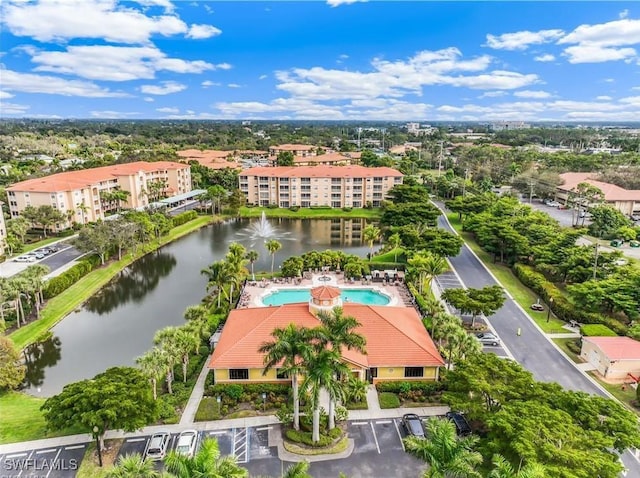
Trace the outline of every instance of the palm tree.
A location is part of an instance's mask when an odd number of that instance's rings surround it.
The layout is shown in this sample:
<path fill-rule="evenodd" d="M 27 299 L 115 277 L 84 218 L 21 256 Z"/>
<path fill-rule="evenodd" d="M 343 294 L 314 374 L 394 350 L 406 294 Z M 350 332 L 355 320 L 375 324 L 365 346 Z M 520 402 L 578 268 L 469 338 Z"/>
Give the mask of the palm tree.
<path fill-rule="evenodd" d="M 512 465 L 500 454 L 495 454 L 492 458 L 492 463 L 494 467 L 489 474 L 487 478 L 545 478 L 545 467 L 539 463 L 531 462 L 528 463 L 517 471 L 514 470 Z"/>
<path fill-rule="evenodd" d="M 265 354 L 264 359 L 265 366 L 263 370 L 263 376 L 271 369 L 281 363 L 280 371 L 288 374 L 292 381 L 293 401 L 293 423 L 294 429 L 299 430 L 299 417 L 300 411 L 298 377 L 305 369 L 304 364 L 306 359 L 311 352 L 309 328 L 295 326 L 293 322 L 285 328 L 277 328 L 273 330 L 271 334 L 274 340 L 263 343 L 259 349 L 259 352 Z"/>
<path fill-rule="evenodd" d="M 273 276 L 274 268 L 275 254 L 277 251 L 281 249 L 282 245 L 279 241 L 272 239 L 273 240 L 268 240 L 265 244 L 265 246 L 268 251 L 272 257 L 271 268 L 271 273 Z"/>
<path fill-rule="evenodd" d="M 169 452 L 165 460 L 165 469 L 174 476 L 178 478 L 209 477 L 214 478 L 248 478 L 248 471 L 237 464 L 235 457 L 229 456 L 222 458 L 220 452 L 217 440 L 208 438 L 204 438 L 200 448 L 196 454 L 192 457 L 179 454 L 174 451 Z"/>
<path fill-rule="evenodd" d="M 335 375 L 348 376 L 350 372 L 349 368 L 342 362 L 340 353 L 336 350 L 326 348 L 321 344 L 316 344 L 313 348 L 313 352 L 306 358 L 305 363 L 306 374 L 303 382 L 301 388 L 304 392 L 309 392 L 310 402 L 313 412 L 313 419 L 312 442 L 317 443 L 320 439 L 320 393 L 323 388 L 329 393 L 330 398 L 340 398 L 344 396 L 344 389 L 335 379 Z"/>
<path fill-rule="evenodd" d="M 365 346 L 367 341 L 363 336 L 353 331 L 361 325 L 354 317 L 343 315 L 343 309 L 340 307 L 335 307 L 332 312 L 319 311 L 318 318 L 324 326 L 319 331 L 319 336 L 321 344 L 325 347 L 329 346 L 338 353 L 341 359 L 343 347 L 349 350 L 353 349 L 363 354 L 366 354 Z M 335 428 L 335 418 L 334 414 L 336 399 L 341 397 L 333 397 L 330 393 L 329 424 L 329 429 Z M 343 384 L 336 380 L 336 385 L 343 388 L 342 392 L 338 395 L 344 395 L 344 388 Z"/>
<path fill-rule="evenodd" d="M 166 377 L 168 393 L 172 395 L 172 385 L 174 378 L 174 374 L 173 369 L 178 359 L 182 357 L 182 352 L 178 343 L 176 336 L 178 329 L 177 327 L 166 327 L 156 332 L 154 339 L 154 343 L 159 346 L 164 353 L 166 360 Z"/>
<path fill-rule="evenodd" d="M 259 255 L 257 251 L 253 250 L 247 251 L 246 258 L 249 262 L 251 266 L 251 268 L 252 280 L 255 281 L 254 264 L 258 259 Z"/>
<path fill-rule="evenodd" d="M 397 263 L 397 249 L 401 246 L 402 242 L 401 238 L 399 233 L 393 233 L 387 240 L 387 241 L 390 245 L 394 251 L 394 262 Z"/>
<path fill-rule="evenodd" d="M 220 308 L 220 300 L 222 293 L 226 293 L 224 287 L 226 284 L 226 275 L 227 273 L 225 261 L 216 261 L 207 268 L 200 272 L 208 278 L 207 291 L 215 288 L 218 294 L 217 301 L 217 307 Z"/>
<path fill-rule="evenodd" d="M 23 276 L 28 284 L 28 288 L 29 293 L 33 294 L 35 309 L 36 307 L 36 316 L 39 320 L 40 316 L 41 305 L 44 301 L 43 295 L 44 277 L 50 272 L 50 268 L 43 264 L 35 264 L 27 268 L 23 274 Z"/>
<path fill-rule="evenodd" d="M 106 475 L 107 478 L 158 478 L 162 475 L 156 470 L 154 462 L 148 459 L 144 459 L 140 454 L 134 453 L 136 454 L 128 454 L 120 457 L 113 469 L 109 470 Z"/>
<path fill-rule="evenodd" d="M 308 472 L 309 466 L 309 461 L 302 461 L 293 464 L 289 466 L 282 477 L 283 478 L 313 478 Z"/>
<path fill-rule="evenodd" d="M 472 436 L 461 438 L 457 437 L 455 426 L 449 421 L 436 418 L 432 418 L 427 421 L 427 438 L 408 437 L 404 439 L 406 450 L 427 462 L 430 466 L 423 474 L 423 478 L 447 478 L 451 477 L 472 478 L 481 478 L 476 468 L 482 461 L 482 456 L 471 448 L 477 443 L 477 438 Z"/>
<path fill-rule="evenodd" d="M 184 313 L 184 317 L 187 321 L 186 328 L 194 332 L 200 340 L 208 338 L 210 333 L 209 316 L 209 311 L 205 306 L 199 305 L 187 307 Z"/>
<path fill-rule="evenodd" d="M 440 256 L 427 251 L 419 251 L 408 261 L 410 265 L 419 276 L 419 291 L 422 295 L 426 285 L 427 288 L 430 287 L 431 281 L 438 275 L 444 272 L 448 266 L 446 260 Z"/>
<path fill-rule="evenodd" d="M 372 224 L 368 224 L 362 231 L 363 235 L 363 239 L 367 242 L 370 249 L 370 258 L 374 257 L 373 256 L 373 247 L 374 243 L 380 236 L 381 232 L 379 228 Z"/>
<path fill-rule="evenodd" d="M 175 344 L 178 351 L 179 351 L 182 363 L 183 383 L 186 383 L 188 366 L 189 364 L 190 354 L 198 349 L 199 345 L 199 337 L 191 331 L 185 328 L 178 328 L 175 334 Z"/>
<path fill-rule="evenodd" d="M 168 361 L 165 352 L 158 347 L 154 347 L 141 356 L 136 359 L 136 363 L 140 368 L 142 370 L 143 374 L 147 376 L 152 384 L 154 400 L 157 400 L 157 383 L 160 378 L 167 373 Z"/>

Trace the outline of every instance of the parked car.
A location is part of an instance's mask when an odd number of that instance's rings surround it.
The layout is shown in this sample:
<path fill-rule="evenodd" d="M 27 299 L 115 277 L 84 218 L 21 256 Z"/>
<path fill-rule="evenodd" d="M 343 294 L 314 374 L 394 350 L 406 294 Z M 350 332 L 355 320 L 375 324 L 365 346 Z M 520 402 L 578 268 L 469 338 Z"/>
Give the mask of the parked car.
<path fill-rule="evenodd" d="M 543 203 L 546 204 L 547 206 L 554 207 L 559 207 L 561 204 L 558 202 L 554 200 L 547 200 Z"/>
<path fill-rule="evenodd" d="M 477 333 L 476 337 L 480 342 L 481 344 L 486 345 L 496 346 L 500 345 L 500 340 L 497 336 L 490 332 L 482 332 L 484 333 Z"/>
<path fill-rule="evenodd" d="M 170 439 L 170 435 L 169 432 L 159 432 L 152 435 L 147 444 L 144 453 L 144 457 L 154 461 L 158 461 L 164 459 L 166 455 Z"/>
<path fill-rule="evenodd" d="M 621 239 L 615 239 L 611 241 L 610 242 L 610 246 L 615 247 L 620 247 L 623 245 L 624 241 Z"/>
<path fill-rule="evenodd" d="M 402 418 L 402 423 L 406 431 L 409 436 L 415 436 L 419 438 L 425 438 L 426 436 L 424 427 L 421 418 L 416 414 L 405 414 Z"/>
<path fill-rule="evenodd" d="M 198 439 L 198 432 L 195 430 L 186 430 L 181 432 L 177 440 L 176 448 L 175 449 L 176 453 L 189 457 L 193 457 L 195 453 Z"/>
<path fill-rule="evenodd" d="M 538 302 L 536 302 L 530 306 L 531 309 L 537 311 L 544 311 L 544 306 Z"/>
<path fill-rule="evenodd" d="M 446 418 L 453 422 L 456 428 L 457 436 L 466 436 L 470 435 L 472 431 L 470 426 L 464 415 L 460 412 L 446 412 Z"/>
<path fill-rule="evenodd" d="M 640 241 L 633 240 L 628 244 L 633 248 L 639 248 L 640 246 Z"/>
<path fill-rule="evenodd" d="M 44 258 L 47 256 L 44 253 L 37 251 L 32 254 L 37 260 L 39 260 Z"/>
<path fill-rule="evenodd" d="M 34 262 L 37 260 L 35 256 L 33 255 L 22 255 L 24 256 L 20 256 L 14 259 L 15 262 Z"/>

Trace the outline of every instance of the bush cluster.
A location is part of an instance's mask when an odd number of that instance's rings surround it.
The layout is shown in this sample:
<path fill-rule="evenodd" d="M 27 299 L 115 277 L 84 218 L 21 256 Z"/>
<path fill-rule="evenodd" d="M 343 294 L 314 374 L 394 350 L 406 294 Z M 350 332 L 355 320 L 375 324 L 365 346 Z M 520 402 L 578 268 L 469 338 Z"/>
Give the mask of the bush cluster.
<path fill-rule="evenodd" d="M 370 262 L 370 268 L 377 270 L 391 270 L 396 269 L 400 271 L 405 270 L 405 264 L 401 263 L 387 262 Z"/>
<path fill-rule="evenodd" d="M 291 206 L 290 205 L 289 210 L 295 212 L 299 211 L 300 207 L 296 205 L 297 206 Z"/>
<path fill-rule="evenodd" d="M 380 394 L 387 393 L 395 394 L 400 401 L 422 402 L 426 402 L 438 399 L 440 394 L 444 389 L 444 382 L 436 382 L 418 381 L 414 382 L 404 381 L 400 382 L 396 381 L 391 381 L 387 382 L 378 382 L 375 387 Z"/>
<path fill-rule="evenodd" d="M 325 434 L 321 432 L 319 442 L 314 443 L 312 439 L 312 432 L 302 431 L 297 431 L 293 429 L 288 429 L 285 433 L 287 439 L 293 442 L 315 447 L 326 447 L 332 445 L 335 440 L 341 437 L 343 433 L 340 428 L 336 427 Z"/>
<path fill-rule="evenodd" d="M 222 403 L 228 407 L 232 408 L 236 406 L 240 403 L 253 403 L 256 408 L 261 408 L 263 404 L 262 398 L 262 394 L 266 392 L 266 403 L 271 407 L 275 406 L 277 407 L 286 404 L 291 390 L 290 384 L 279 384 L 265 383 L 263 384 L 222 384 L 208 385 L 206 388 L 208 396 L 215 397 L 220 396 Z"/>
<path fill-rule="evenodd" d="M 192 210 L 181 213 L 171 218 L 173 228 L 197 218 L 198 216 L 197 211 Z"/>
<path fill-rule="evenodd" d="M 81 278 L 91 272 L 95 267 L 91 261 L 86 259 L 79 262 L 61 274 L 48 280 L 43 290 L 43 295 L 45 299 L 49 299 L 59 294 L 70 287 Z"/>
<path fill-rule="evenodd" d="M 352 207 L 348 207 L 344 206 L 346 207 L 342 207 L 342 211 L 346 212 L 350 212 L 354 209 Z"/>

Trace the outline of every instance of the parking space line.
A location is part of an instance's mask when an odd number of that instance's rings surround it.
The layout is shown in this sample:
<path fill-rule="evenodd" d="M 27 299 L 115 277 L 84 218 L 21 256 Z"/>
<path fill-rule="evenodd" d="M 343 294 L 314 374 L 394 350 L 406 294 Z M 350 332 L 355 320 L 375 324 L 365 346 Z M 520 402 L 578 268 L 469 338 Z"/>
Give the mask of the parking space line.
<path fill-rule="evenodd" d="M 53 449 L 39 450 L 34 453 L 38 454 L 51 453 L 56 451 L 57 449 L 55 448 Z"/>
<path fill-rule="evenodd" d="M 403 451 L 406 451 L 404 444 L 403 439 L 399 430 L 399 428 L 397 423 L 398 422 L 394 420 L 393 422 L 399 438 Z"/>
<path fill-rule="evenodd" d="M 236 457 L 237 462 L 241 464 L 248 462 L 249 455 L 248 451 L 249 445 L 249 439 L 248 428 L 245 427 L 238 432 L 238 429 L 234 428 L 232 455 Z"/>
<path fill-rule="evenodd" d="M 76 445 L 72 446 L 68 446 L 63 449 L 65 450 L 71 450 L 83 448 L 86 446 L 84 445 Z"/>
<path fill-rule="evenodd" d="M 350 424 L 355 425 L 366 425 L 370 422 L 353 422 Z"/>
<path fill-rule="evenodd" d="M 211 435 L 223 435 L 227 432 L 225 431 L 209 431 L 208 434 Z"/>
<path fill-rule="evenodd" d="M 146 438 L 133 438 L 125 440 L 127 442 L 135 442 L 146 441 Z"/>
<path fill-rule="evenodd" d="M 23 476 L 23 473 L 27 472 L 28 474 L 28 465 L 24 467 L 21 467 L 20 471 L 16 477 L 19 478 L 19 477 Z M 27 460 L 23 460 L 23 463 L 28 463 L 29 459 L 30 461 L 34 453 L 34 450 L 31 450 L 26 459 Z"/>
<path fill-rule="evenodd" d="M 6 455 L 6 458 L 17 458 L 29 455 L 25 452 L 26 453 L 20 453 L 8 455 Z"/>
<path fill-rule="evenodd" d="M 375 424 L 388 424 L 392 423 L 392 420 L 384 420 L 380 421 L 376 421 Z"/>
<path fill-rule="evenodd" d="M 270 426 L 264 426 L 266 427 L 256 428 L 256 431 L 263 431 L 270 430 L 274 427 Z"/>
<path fill-rule="evenodd" d="M 49 471 L 48 472 L 45 477 L 46 478 L 48 478 L 51 473 L 56 466 L 56 463 L 60 454 L 62 450 L 62 448 L 58 448 L 58 449 L 57 453 L 52 462 L 50 465 Z"/>
<path fill-rule="evenodd" d="M 373 422 L 370 422 L 371 427 L 376 445 L 377 450 L 379 454 L 381 453 L 379 445 L 375 431 L 374 427 Z"/>

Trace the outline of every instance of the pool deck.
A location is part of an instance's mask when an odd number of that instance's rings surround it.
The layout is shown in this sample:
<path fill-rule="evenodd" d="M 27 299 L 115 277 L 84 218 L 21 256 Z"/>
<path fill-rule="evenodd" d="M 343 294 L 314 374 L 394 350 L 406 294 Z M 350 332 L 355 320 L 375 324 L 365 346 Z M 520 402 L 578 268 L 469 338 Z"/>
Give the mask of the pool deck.
<path fill-rule="evenodd" d="M 352 289 L 367 289 L 377 291 L 389 297 L 391 301 L 385 306 L 413 306 L 412 297 L 403 281 L 387 284 L 370 280 L 359 280 L 351 281 L 345 279 L 343 273 L 328 272 L 307 274 L 304 278 L 264 280 L 255 282 L 247 281 L 238 304 L 238 308 L 247 308 L 266 307 L 261 300 L 264 296 L 279 290 L 312 288 L 324 285 Z"/>

